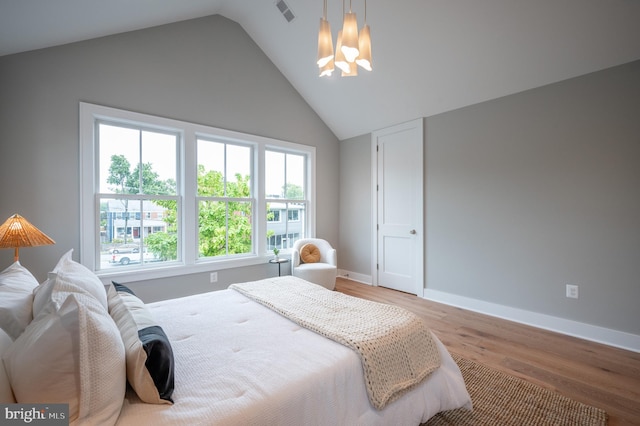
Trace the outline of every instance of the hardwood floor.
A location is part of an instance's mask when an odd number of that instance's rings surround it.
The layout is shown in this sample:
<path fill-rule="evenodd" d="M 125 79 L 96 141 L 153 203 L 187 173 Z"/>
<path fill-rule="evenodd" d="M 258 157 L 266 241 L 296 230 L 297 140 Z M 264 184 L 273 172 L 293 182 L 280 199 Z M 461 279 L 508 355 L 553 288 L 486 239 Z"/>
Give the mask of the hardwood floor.
<path fill-rule="evenodd" d="M 605 410 L 609 417 L 609 426 L 640 425 L 640 354 L 587 341 L 425 300 L 416 296 L 380 287 L 370 286 L 338 277 L 335 290 L 357 297 L 401 306 L 424 318 L 432 330 L 451 352 L 537 384 L 573 399 Z"/>

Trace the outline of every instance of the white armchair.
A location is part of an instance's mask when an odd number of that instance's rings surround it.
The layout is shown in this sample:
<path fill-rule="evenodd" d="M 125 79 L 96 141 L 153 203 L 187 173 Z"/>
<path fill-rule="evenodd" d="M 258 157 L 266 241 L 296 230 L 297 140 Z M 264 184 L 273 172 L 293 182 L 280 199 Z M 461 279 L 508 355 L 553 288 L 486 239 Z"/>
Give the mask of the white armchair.
<path fill-rule="evenodd" d="M 337 273 L 337 255 L 336 251 L 326 240 L 314 238 L 300 239 L 295 242 L 292 249 L 291 268 L 292 275 L 323 286 L 330 290 L 334 290 Z M 301 258 L 301 250 L 306 244 L 311 244 L 317 247 L 320 257 L 317 262 L 307 263 L 303 262 Z"/>

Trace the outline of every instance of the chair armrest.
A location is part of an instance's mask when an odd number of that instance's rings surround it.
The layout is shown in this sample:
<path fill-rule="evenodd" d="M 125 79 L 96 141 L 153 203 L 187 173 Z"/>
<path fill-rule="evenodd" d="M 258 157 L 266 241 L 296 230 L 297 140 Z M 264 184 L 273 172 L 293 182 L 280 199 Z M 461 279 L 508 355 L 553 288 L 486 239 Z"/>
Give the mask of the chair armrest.
<path fill-rule="evenodd" d="M 327 251 L 327 263 L 337 267 L 337 253 L 336 249 L 333 249 L 333 248 Z"/>
<path fill-rule="evenodd" d="M 291 264 L 292 269 L 300 265 L 300 256 L 298 251 L 296 250 L 292 250 L 291 255 Z"/>

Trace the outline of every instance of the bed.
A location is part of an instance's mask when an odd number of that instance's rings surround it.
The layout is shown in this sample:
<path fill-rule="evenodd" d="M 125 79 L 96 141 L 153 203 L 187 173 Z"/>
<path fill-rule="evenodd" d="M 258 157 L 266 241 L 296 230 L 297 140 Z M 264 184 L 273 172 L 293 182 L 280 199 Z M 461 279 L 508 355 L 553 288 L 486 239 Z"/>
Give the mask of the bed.
<path fill-rule="evenodd" d="M 54 304 L 60 310 L 84 309 L 83 304 L 89 304 L 87 319 L 105 303 L 120 330 L 121 338 L 125 343 L 121 347 L 114 336 L 117 332 L 106 317 L 100 317 L 101 335 L 111 335 L 111 344 L 100 343 L 102 354 L 74 357 L 87 364 L 83 374 L 83 366 L 70 366 L 80 383 L 79 395 L 72 395 L 69 408 L 72 424 L 101 424 L 134 425 L 157 424 L 186 425 L 415 425 L 421 424 L 440 411 L 464 407 L 471 409 L 471 401 L 458 367 L 440 341 L 431 334 L 440 359 L 440 366 L 419 383 L 408 388 L 403 394 L 380 409 L 375 408 L 368 392 L 361 356 L 352 349 L 302 326 L 236 289 L 229 289 L 147 304 L 136 308 L 144 313 L 144 319 L 135 329 L 158 327 L 164 332 L 172 360 L 171 391 L 163 397 L 157 382 L 151 383 L 160 399 L 143 401 L 130 373 L 129 349 L 135 345 L 129 344 L 111 304 L 114 293 L 137 299 L 111 285 L 103 298 L 99 291 L 91 294 L 68 284 L 80 275 L 85 282 L 88 271 L 69 275 L 59 263 L 53 282 L 62 293 Z M 14 349 L 16 342 L 33 341 L 33 323 L 41 323 L 42 311 L 56 310 L 37 299 L 50 299 L 40 284 L 35 292 L 33 319 L 3 354 L 5 369 L 16 401 L 26 400 L 25 385 L 14 384 L 21 376 L 43 374 L 23 367 L 25 354 L 32 354 L 39 348 L 27 343 L 22 351 Z M 65 402 L 50 400 L 60 397 L 60 389 L 39 396 L 49 399 L 29 402 Z M 38 360 L 29 355 L 27 362 L 32 366 L 57 356 L 48 351 L 47 356 Z M 294 277 L 282 277 L 256 282 L 260 284 L 282 280 L 300 280 Z M 69 254 L 66 265 L 81 271 L 81 265 L 72 263 Z M 86 392 L 95 396 L 102 401 L 87 401 Z M 86 375 L 100 383 L 87 383 Z M 105 390 L 100 381 L 111 382 Z M 143 368 L 137 375 L 149 373 Z M 101 303 L 93 303 L 97 295 Z M 70 346 L 81 346 L 74 341 Z"/>

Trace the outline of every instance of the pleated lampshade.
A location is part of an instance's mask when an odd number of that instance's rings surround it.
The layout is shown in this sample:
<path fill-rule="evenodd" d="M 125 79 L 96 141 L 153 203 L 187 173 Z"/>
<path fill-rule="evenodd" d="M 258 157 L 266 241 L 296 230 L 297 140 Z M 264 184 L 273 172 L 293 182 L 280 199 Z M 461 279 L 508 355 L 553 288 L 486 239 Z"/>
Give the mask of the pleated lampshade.
<path fill-rule="evenodd" d="M 5 221 L 0 227 L 0 248 L 15 248 L 14 261 L 19 260 L 19 248 L 55 244 L 55 241 L 53 240 L 21 216 L 16 213 Z"/>

